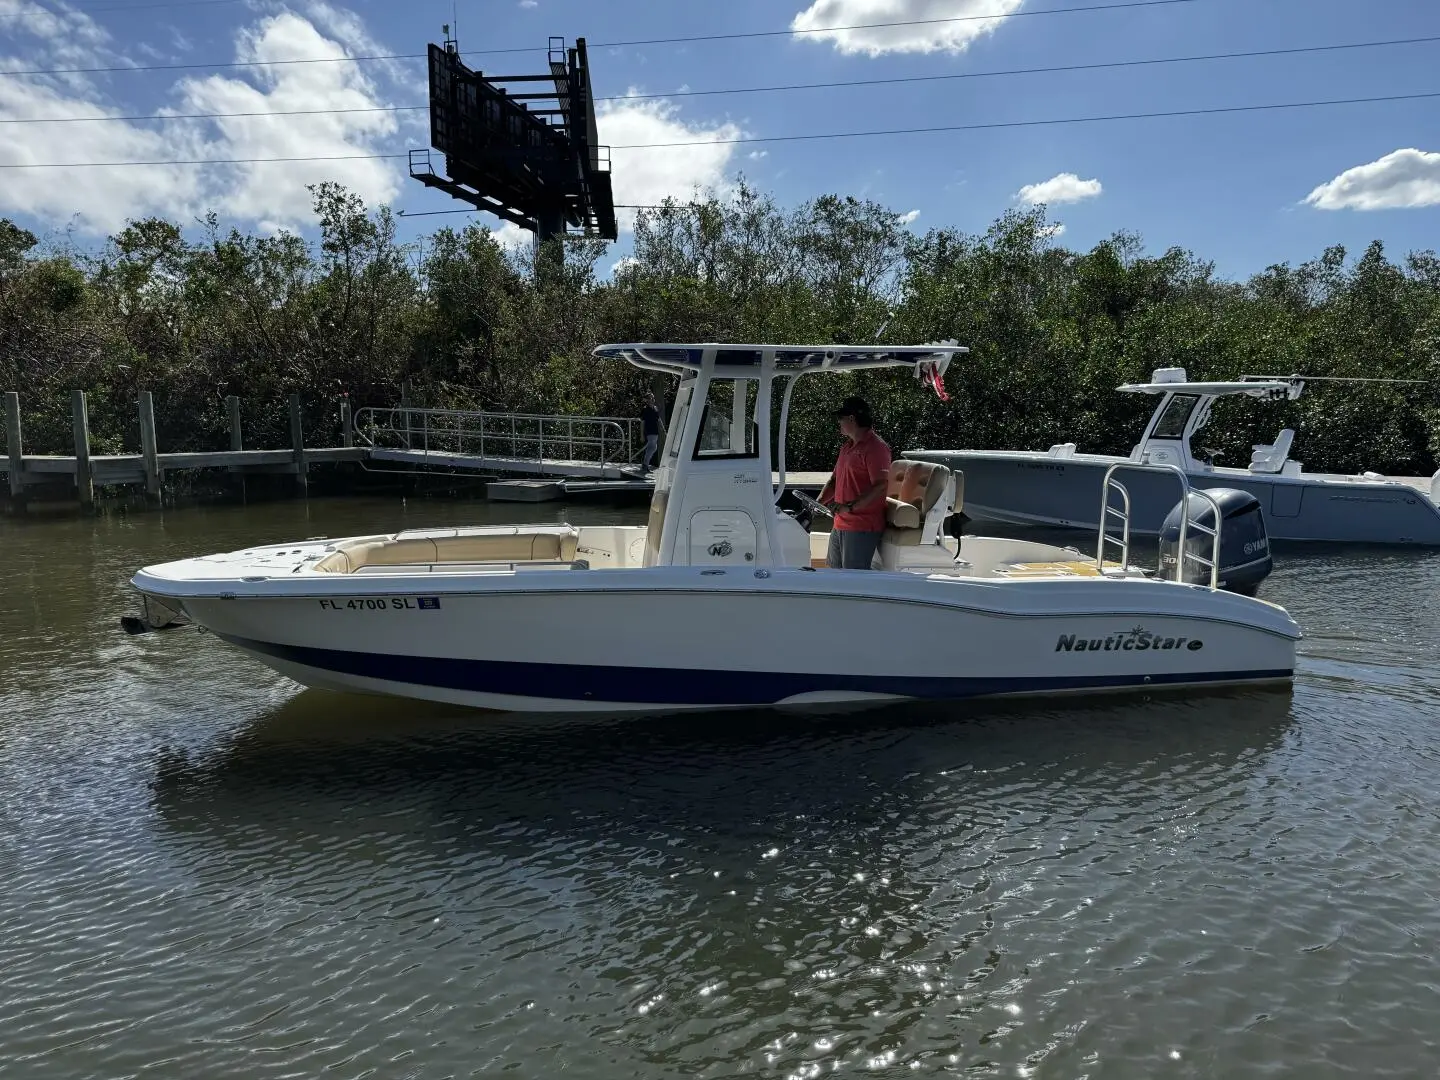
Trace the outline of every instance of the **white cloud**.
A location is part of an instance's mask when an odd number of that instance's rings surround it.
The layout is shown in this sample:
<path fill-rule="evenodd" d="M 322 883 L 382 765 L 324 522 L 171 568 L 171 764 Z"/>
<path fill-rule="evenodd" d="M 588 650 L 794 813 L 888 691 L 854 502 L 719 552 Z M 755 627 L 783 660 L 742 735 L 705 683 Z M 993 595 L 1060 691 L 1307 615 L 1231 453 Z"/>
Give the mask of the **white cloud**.
<path fill-rule="evenodd" d="M 311 109 L 367 109 L 383 104 L 375 88 L 356 64 L 330 63 L 258 69 L 253 82 L 222 76 L 183 80 L 177 88 L 184 99 L 184 112 L 268 112 Z M 309 219 L 311 197 L 305 185 L 329 179 L 341 183 L 371 203 L 391 201 L 399 194 L 399 174 L 393 161 L 360 159 L 235 165 L 226 189 L 211 196 L 222 213 L 248 220 L 263 215 L 298 224 Z M 216 158 L 319 157 L 339 158 L 380 151 L 379 139 L 397 131 L 395 115 L 382 112 L 352 112 L 311 115 L 234 117 L 213 121 L 215 135 L 206 140 Z M 258 61 L 299 56 L 341 56 L 346 51 L 338 41 L 324 36 L 310 21 L 288 13 L 263 20 L 254 30 L 243 32 L 237 47 L 238 59 Z M 219 170 L 207 171 L 209 179 L 218 179 Z"/>
<path fill-rule="evenodd" d="M 36 39 L 37 55 L 21 59 L 14 66 L 20 69 L 54 67 L 91 66 L 96 59 L 103 57 L 107 65 L 124 66 L 125 60 L 109 49 L 110 35 L 105 29 L 88 16 L 74 9 L 45 7 L 28 0 L 0 0 L 0 28 L 4 29 L 6 38 L 15 41 L 27 37 Z M 13 57 L 6 56 L 6 70 L 11 70 Z"/>
<path fill-rule="evenodd" d="M 534 240 L 534 234 L 529 230 L 521 227 L 510 221 L 502 221 L 498 227 L 491 226 L 491 232 L 494 239 L 501 248 L 509 251 L 520 252 L 532 247 Z"/>
<path fill-rule="evenodd" d="M 519 7 L 527 9 L 533 9 L 539 7 L 538 0 L 520 0 Z"/>
<path fill-rule="evenodd" d="M 1062 223 L 1056 222 L 1043 227 L 1040 231 L 1041 237 L 1047 239 L 1057 239 L 1066 232 L 1066 226 Z"/>
<path fill-rule="evenodd" d="M 123 169 L 5 169 L 0 187 L 0 212 L 20 211 L 61 222 L 78 213 L 75 224 L 85 232 L 121 225 L 127 213 L 157 212 L 194 201 L 197 177 L 183 170 L 158 167 L 132 167 Z M 111 121 L 90 123 L 0 125 L 0 163 L 20 165 L 57 161 L 153 160 L 194 154 L 198 148 L 190 132 L 183 129 L 166 134 L 156 127 Z M 0 9 L 12 48 L 24 43 L 24 51 L 0 56 L 0 66 L 9 71 L 58 67 L 113 65 L 119 60 L 109 47 L 109 35 L 84 15 L 42 8 L 22 0 L 0 0 Z M 0 119 L 116 116 L 119 110 L 109 105 L 83 76 L 60 75 L 0 77 Z"/>
<path fill-rule="evenodd" d="M 977 39 L 996 30 L 1025 0 L 816 0 L 794 17 L 791 23 L 792 31 L 815 31 L 800 34 L 802 40 L 832 42 L 840 53 L 878 56 L 887 53 L 963 52 Z M 918 24 L 879 26 L 875 23 L 907 23 Z M 859 26 L 865 29 L 828 29 Z M 965 20 L 943 22 L 926 20 Z"/>
<path fill-rule="evenodd" d="M 1367 210 L 1415 208 L 1440 205 L 1440 154 L 1411 148 L 1397 150 L 1373 162 L 1348 169 L 1332 180 L 1315 188 L 1303 202 L 1324 210 L 1356 209 Z"/>
<path fill-rule="evenodd" d="M 361 16 L 352 9 L 334 6 L 326 0 L 300 0 L 304 5 L 306 17 L 322 34 L 339 42 L 350 55 L 383 56 L 397 52 L 382 41 L 370 35 Z M 423 87 L 427 76 L 423 60 L 407 61 L 384 60 L 370 62 L 357 66 L 357 70 L 383 72 L 401 86 L 418 79 Z M 428 134 L 428 117 L 423 122 Z"/>
<path fill-rule="evenodd" d="M 114 231 L 129 218 L 156 214 L 181 222 L 210 211 L 272 230 L 311 222 L 309 183 L 335 179 L 372 204 L 393 199 L 400 190 L 400 170 L 394 161 L 353 158 L 391 149 L 380 141 L 399 129 L 394 113 L 358 112 L 276 117 L 263 114 L 306 109 L 367 109 L 387 104 L 369 73 L 352 63 L 326 63 L 245 69 L 245 75 L 182 78 L 170 88 L 171 105 L 162 114 L 250 112 L 259 116 L 139 123 L 114 120 L 90 123 L 0 125 L 0 163 L 157 161 L 321 156 L 353 159 L 202 166 L 130 166 L 110 168 L 6 169 L 0 191 L 0 210 L 59 220 L 74 216 L 78 229 L 91 234 Z M 311 19 L 287 12 L 264 18 L 236 32 L 235 59 L 249 63 L 304 56 L 341 56 L 352 50 L 377 51 L 355 15 L 322 3 L 311 5 Z M 0 78 L 0 118 L 119 116 L 136 110 L 115 101 L 84 76 Z M 0 56 L 4 69 L 115 64 L 105 32 L 81 15 L 51 16 L 21 22 L 35 41 L 19 56 Z M 0 14 L 38 11 L 23 0 L 0 0 Z"/>
<path fill-rule="evenodd" d="M 763 150 L 758 150 L 750 152 L 747 156 L 750 160 L 757 161 L 761 160 L 768 156 L 769 151 Z"/>
<path fill-rule="evenodd" d="M 656 205 L 669 195 L 683 200 L 708 187 L 722 193 L 730 189 L 726 174 L 737 147 L 729 141 L 743 137 L 742 129 L 730 122 L 717 125 L 689 124 L 678 118 L 678 107 L 664 99 L 623 99 L 600 103 L 597 109 L 597 125 L 600 142 L 611 147 L 613 195 L 617 204 Z M 616 212 L 621 229 L 632 230 L 636 211 L 620 210 Z M 649 149 L 643 147 L 670 143 L 692 144 Z"/>
<path fill-rule="evenodd" d="M 1081 180 L 1075 173 L 1062 173 L 1042 182 L 1023 186 L 1016 194 L 1015 199 L 1034 205 L 1042 203 L 1051 204 L 1072 203 L 1099 196 L 1104 188 L 1098 179 Z"/>
<path fill-rule="evenodd" d="M 899 223 L 907 226 L 917 220 L 921 213 L 917 208 L 912 210 L 898 216 Z"/>
<path fill-rule="evenodd" d="M 610 272 L 612 278 L 625 270 L 639 265 L 639 260 L 632 256 L 626 256 L 619 259 L 611 265 Z"/>

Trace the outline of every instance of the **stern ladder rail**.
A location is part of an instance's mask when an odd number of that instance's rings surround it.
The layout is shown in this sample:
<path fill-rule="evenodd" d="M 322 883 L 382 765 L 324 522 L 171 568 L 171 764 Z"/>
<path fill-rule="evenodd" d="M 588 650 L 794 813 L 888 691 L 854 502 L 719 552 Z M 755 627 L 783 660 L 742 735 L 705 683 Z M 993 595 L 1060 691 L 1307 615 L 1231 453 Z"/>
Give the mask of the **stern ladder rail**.
<path fill-rule="evenodd" d="M 1102 498 L 1095 569 L 1103 576 L 1107 576 L 1104 561 L 1107 545 L 1117 545 L 1121 549 L 1119 573 L 1124 574 L 1129 566 L 1131 504 L 1128 489 L 1112 475 L 1122 469 L 1161 471 L 1169 472 L 1178 477 L 1182 491 L 1182 512 L 1174 580 L 1183 584 L 1186 559 L 1192 559 L 1210 572 L 1209 590 L 1218 591 L 1218 570 L 1220 562 L 1220 533 L 1222 525 L 1222 513 L 1218 502 L 1208 491 L 1192 488 L 1185 472 L 1178 465 L 1163 463 L 1116 462 L 1106 470 L 1102 485 Z M 1192 518 L 1189 499 L 1191 493 L 1208 503 L 1214 512 L 1214 528 Z M 1188 551 L 1187 539 L 1191 528 L 1211 538 L 1210 558 Z M 1110 517 L 1120 519 L 1121 534 L 1118 539 L 1110 533 Z M 1120 508 L 1112 507 L 1110 496 L 1112 490 L 1120 493 L 1122 504 Z"/>

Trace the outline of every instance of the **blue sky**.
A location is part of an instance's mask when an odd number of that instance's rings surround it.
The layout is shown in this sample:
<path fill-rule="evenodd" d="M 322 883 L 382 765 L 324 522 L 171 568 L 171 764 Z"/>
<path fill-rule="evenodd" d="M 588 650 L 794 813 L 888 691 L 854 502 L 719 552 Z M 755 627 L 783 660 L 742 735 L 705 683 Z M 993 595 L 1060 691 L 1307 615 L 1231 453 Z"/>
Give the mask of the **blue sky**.
<path fill-rule="evenodd" d="M 461 50 L 535 45 L 532 55 L 466 56 L 473 67 L 505 73 L 541 71 L 548 37 L 587 37 L 601 111 L 601 140 L 612 144 L 617 202 L 646 203 L 702 185 L 723 188 L 741 174 L 788 205 L 827 191 L 873 198 L 912 218 L 909 226 L 982 230 L 1008 208 L 1043 197 L 1066 245 L 1084 250 L 1119 229 L 1137 231 L 1151 252 L 1187 246 L 1232 278 L 1317 255 L 1332 242 L 1358 252 L 1378 237 L 1394 255 L 1440 246 L 1440 98 L 1261 112 L 813 141 L 731 144 L 725 140 L 813 133 L 1037 120 L 1440 91 L 1440 41 L 1323 53 L 785 92 L 686 96 L 682 91 L 966 73 L 1440 36 L 1440 3 L 1395 0 L 1184 0 L 1143 8 L 1040 14 L 1116 0 L 740 0 L 715 5 L 655 0 L 357 0 L 344 4 L 243 0 L 0 0 L 0 70 L 123 67 L 136 71 L 0 76 L 0 120 L 423 106 L 426 74 L 418 59 L 225 68 L 226 62 L 422 52 L 456 14 Z M 243 229 L 311 229 L 305 184 L 329 178 L 409 213 L 459 205 L 406 176 L 403 159 L 243 165 L 0 170 L 0 212 L 43 235 L 68 229 L 77 244 L 90 246 L 132 217 L 159 214 L 188 224 L 209 210 Z M 78 123 L 0 123 L 0 164 L 403 153 L 428 144 L 427 113 L 420 111 Z M 607 47 L 604 42 L 976 16 L 999 19 L 664 45 Z M 465 218 L 454 215 L 406 221 L 407 238 Z M 677 140 L 702 145 L 649 150 L 618 147 Z M 198 65 L 193 70 L 139 70 L 165 64 Z"/>

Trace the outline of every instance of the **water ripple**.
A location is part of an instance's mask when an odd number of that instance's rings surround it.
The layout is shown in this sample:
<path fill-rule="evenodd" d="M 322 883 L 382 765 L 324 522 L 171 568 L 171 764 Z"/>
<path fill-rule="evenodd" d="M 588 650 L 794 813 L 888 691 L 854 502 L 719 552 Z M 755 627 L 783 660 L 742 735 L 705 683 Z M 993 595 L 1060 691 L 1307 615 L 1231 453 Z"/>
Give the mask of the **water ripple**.
<path fill-rule="evenodd" d="M 1283 560 L 1265 594 L 1290 606 L 1308 630 L 1295 691 L 1010 706 L 900 708 L 836 720 L 752 714 L 612 722 L 515 721 L 408 703 L 299 691 L 202 635 L 129 638 L 114 633 L 130 568 L 193 548 L 417 523 L 413 506 L 360 500 L 86 522 L 4 528 L 18 567 L 53 584 L 45 598 L 0 615 L 0 1075 L 27 1076 L 387 1077 L 768 1075 L 1189 1076 L 1293 1074 L 1412 1077 L 1436 1059 L 1432 949 L 1440 911 L 1440 741 L 1436 732 L 1437 561 L 1426 556 L 1312 553 Z M 485 508 L 435 505 L 430 520 L 466 520 Z"/>

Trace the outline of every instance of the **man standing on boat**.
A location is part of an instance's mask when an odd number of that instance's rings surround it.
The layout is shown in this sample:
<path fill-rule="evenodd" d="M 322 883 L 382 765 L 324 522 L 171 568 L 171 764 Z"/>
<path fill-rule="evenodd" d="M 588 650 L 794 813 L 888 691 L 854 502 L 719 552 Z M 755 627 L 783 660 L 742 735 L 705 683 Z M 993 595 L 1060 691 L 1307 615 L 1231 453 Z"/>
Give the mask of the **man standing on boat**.
<path fill-rule="evenodd" d="M 891 459 L 890 447 L 873 431 L 870 407 L 861 397 L 848 397 L 835 414 L 841 433 L 848 439 L 840 451 L 833 475 L 820 493 L 819 501 L 831 509 L 834 519 L 826 564 L 831 568 L 870 569 L 886 523 L 885 496 Z"/>
<path fill-rule="evenodd" d="M 660 416 L 655 395 L 651 391 L 647 396 L 646 403 L 642 410 L 642 430 L 645 440 L 644 450 L 641 462 L 642 471 L 648 474 L 651 470 L 651 457 L 657 453 L 660 430 Z"/>

